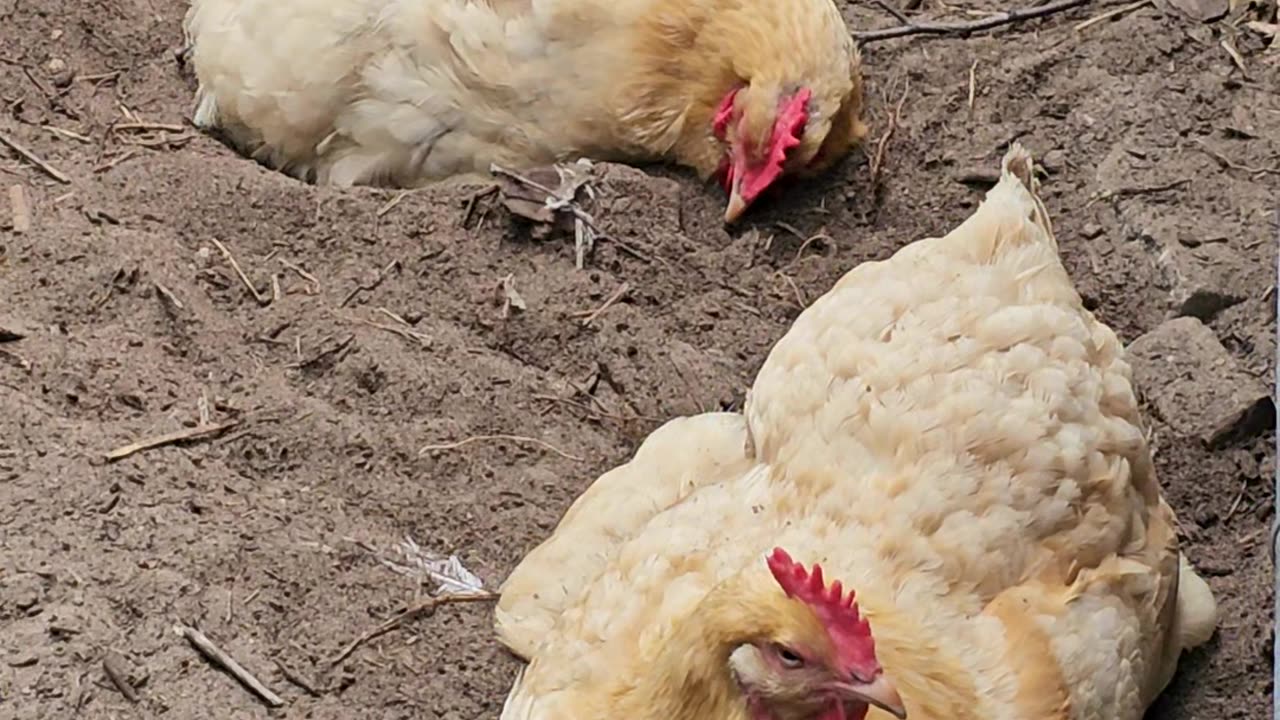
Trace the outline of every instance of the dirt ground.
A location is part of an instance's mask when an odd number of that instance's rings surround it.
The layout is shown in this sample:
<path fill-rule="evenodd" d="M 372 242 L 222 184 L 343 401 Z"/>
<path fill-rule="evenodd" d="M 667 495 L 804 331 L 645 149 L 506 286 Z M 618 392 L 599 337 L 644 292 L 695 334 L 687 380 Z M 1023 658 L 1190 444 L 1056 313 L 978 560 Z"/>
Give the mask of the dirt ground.
<path fill-rule="evenodd" d="M 534 239 L 492 202 L 465 186 L 412 193 L 319 190 L 265 170 L 184 126 L 192 87 L 176 61 L 182 1 L 0 0 L 0 132 L 68 177 L 64 184 L 6 147 L 0 158 L 0 327 L 25 337 L 0 343 L 0 717 L 328 718 L 495 718 L 517 665 L 492 639 L 487 609 L 454 607 L 365 644 L 330 673 L 327 661 L 359 634 L 410 605 L 419 584 L 384 565 L 407 536 L 429 551 L 452 553 L 494 587 L 594 477 L 625 459 L 661 420 L 710 408 L 737 408 L 757 366 L 797 313 L 851 267 L 952 227 L 973 210 L 1008 141 L 1018 138 L 1045 161 L 1047 198 L 1070 270 L 1087 302 L 1129 342 L 1157 330 L 1141 378 L 1150 405 L 1159 469 L 1195 561 L 1210 578 L 1225 618 L 1212 643 L 1187 658 L 1150 718 L 1268 718 L 1271 591 L 1267 540 L 1272 514 L 1275 229 L 1280 133 L 1280 51 L 1265 52 L 1266 37 L 1216 17 L 1212 0 L 1180 4 L 1215 18 L 1203 23 L 1157 2 L 1076 31 L 1075 25 L 1115 7 L 1099 3 L 971 38 L 915 36 L 866 46 L 874 151 L 900 99 L 901 112 L 876 183 L 861 152 L 832 174 L 762 205 L 733 233 L 720 226 L 722 195 L 673 170 L 603 167 L 594 211 L 610 236 L 579 271 L 570 238 Z M 173 633 L 176 622 L 196 625 L 288 701 L 272 712 Z M 105 462 L 105 451 L 196 424 L 236 422 L 222 434 Z M 926 1 L 913 16 L 964 20 L 985 7 Z M 895 20 L 871 4 L 847 9 L 855 28 L 890 26 Z M 131 705 L 103 674 L 105 656 L 139 687 Z M 1186 346 L 1168 319 L 1198 317 L 1211 331 Z M 222 242 L 264 298 L 255 302 L 214 241 Z M 420 454 L 421 447 L 492 435 L 531 436 L 541 441 L 481 439 Z M 507 307 L 505 277 L 527 307 Z"/>

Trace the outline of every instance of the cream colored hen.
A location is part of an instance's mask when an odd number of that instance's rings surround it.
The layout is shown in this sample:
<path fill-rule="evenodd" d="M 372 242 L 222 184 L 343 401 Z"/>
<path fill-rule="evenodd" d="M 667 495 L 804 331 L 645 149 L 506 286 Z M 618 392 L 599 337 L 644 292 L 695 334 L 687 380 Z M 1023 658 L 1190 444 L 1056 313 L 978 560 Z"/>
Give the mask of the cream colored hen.
<path fill-rule="evenodd" d="M 277 168 L 322 183 L 416 185 L 453 176 L 488 172 L 493 163 L 518 168 L 584 156 L 599 160 L 672 161 L 695 169 L 704 179 L 718 173 L 730 196 L 725 219 L 731 221 L 782 176 L 814 174 L 844 156 L 864 135 L 860 57 L 833 0 L 290 0 L 193 0 L 185 21 L 198 88 L 195 123 L 222 132 L 240 149 Z"/>
<path fill-rule="evenodd" d="M 1004 159 L 1001 179 L 976 212 L 946 236 L 915 241 L 884 261 L 860 265 L 805 311 L 770 353 L 749 395 L 745 417 L 723 413 L 673 420 L 647 439 L 632 461 L 600 478 L 573 506 L 550 538 L 525 558 L 504 585 L 495 625 L 503 642 L 529 662 L 507 700 L 502 720 L 587 719 L 609 715 L 667 720 L 770 720 L 885 716 L 887 710 L 918 720 L 1137 720 L 1172 677 L 1180 652 L 1208 640 L 1217 622 L 1214 596 L 1179 553 L 1172 512 L 1161 496 L 1120 340 L 1084 308 L 1062 264 L 1027 152 L 1016 145 Z M 838 619 L 829 596 L 796 591 L 768 553 L 775 545 L 853 588 L 863 620 Z M 861 642 L 857 663 L 841 647 Z"/>

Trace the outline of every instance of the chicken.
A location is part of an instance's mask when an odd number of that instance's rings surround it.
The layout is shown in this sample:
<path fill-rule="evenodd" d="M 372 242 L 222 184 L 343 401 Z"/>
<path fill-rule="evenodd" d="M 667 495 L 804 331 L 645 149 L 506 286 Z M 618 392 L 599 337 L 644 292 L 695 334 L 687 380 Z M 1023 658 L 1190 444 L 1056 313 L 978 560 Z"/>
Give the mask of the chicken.
<path fill-rule="evenodd" d="M 891 715 L 919 720 L 1136 720 L 1170 680 L 1181 652 L 1207 641 L 1217 624 L 1214 595 L 1179 551 L 1174 515 L 1160 493 L 1121 342 L 1083 306 L 1063 267 L 1027 152 L 1016 144 L 1004 158 L 1001 179 L 972 216 L 945 236 L 912 242 L 887 260 L 859 265 L 803 313 L 768 355 L 750 391 L 743 415 L 719 413 L 672 420 L 649 436 L 629 462 L 599 478 L 505 581 L 494 622 L 501 641 L 527 662 L 508 697 L 501 720 L 618 717 L 663 720 L 883 720 Z"/>
<path fill-rule="evenodd" d="M 193 0 L 184 25 L 198 86 L 194 121 L 199 127 L 217 130 L 242 151 L 300 178 L 342 186 L 365 184 L 407 186 L 488 172 L 493 164 L 516 169 L 579 157 L 618 161 L 675 161 L 707 179 L 718 174 L 729 194 L 725 221 L 732 222 L 782 175 L 808 176 L 826 169 L 865 136 L 859 55 L 833 0 L 292 0 Z"/>

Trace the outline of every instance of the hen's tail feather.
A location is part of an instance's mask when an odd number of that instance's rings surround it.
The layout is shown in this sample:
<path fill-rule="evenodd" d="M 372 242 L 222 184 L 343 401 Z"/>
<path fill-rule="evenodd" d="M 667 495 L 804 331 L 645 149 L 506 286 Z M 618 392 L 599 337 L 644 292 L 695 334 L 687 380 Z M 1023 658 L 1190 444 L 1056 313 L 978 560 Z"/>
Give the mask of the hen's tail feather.
<path fill-rule="evenodd" d="M 1194 570 L 1184 554 L 1180 559 L 1177 604 L 1177 616 L 1178 640 L 1182 650 L 1189 650 L 1207 642 L 1214 633 L 1217 623 L 1217 610 L 1216 601 L 1209 586 Z"/>
<path fill-rule="evenodd" d="M 501 711 L 499 720 L 531 720 L 534 716 L 534 695 L 524 692 L 522 688 L 527 666 L 520 669 L 505 700 Z"/>
<path fill-rule="evenodd" d="M 1013 142 L 1002 161 L 1002 182 L 1013 179 L 1020 183 L 1030 196 L 1035 206 L 1033 221 L 1043 229 L 1049 242 L 1056 251 L 1057 245 L 1048 211 L 1038 193 L 1040 185 L 1035 173 L 1034 161 L 1030 152 L 1018 142 Z"/>

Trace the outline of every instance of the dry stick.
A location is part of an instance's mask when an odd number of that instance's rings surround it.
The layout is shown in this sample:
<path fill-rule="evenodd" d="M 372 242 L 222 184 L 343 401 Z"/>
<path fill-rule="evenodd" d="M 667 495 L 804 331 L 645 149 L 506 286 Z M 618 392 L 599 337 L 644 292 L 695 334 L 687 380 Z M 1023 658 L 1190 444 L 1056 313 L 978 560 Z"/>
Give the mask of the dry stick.
<path fill-rule="evenodd" d="M 145 439 L 119 447 L 106 453 L 105 457 L 108 462 L 113 462 L 143 451 L 169 445 L 188 440 L 203 439 L 214 437 L 239 424 L 239 419 L 220 423 L 205 425 L 199 425 L 170 433 Z"/>
<path fill-rule="evenodd" d="M 1090 3 L 1094 0 L 1056 0 L 1041 6 L 1032 8 L 1022 8 L 996 13 L 991 16 L 977 20 L 965 22 L 909 22 L 903 25 L 875 30 L 852 33 L 853 37 L 862 43 L 866 43 L 919 34 L 934 34 L 939 35 L 956 34 L 965 35 L 1022 21 L 1044 17 Z"/>
<path fill-rule="evenodd" d="M 224 244 L 215 238 L 212 241 L 231 266 L 243 284 L 249 291 L 259 305 L 267 305 L 270 301 L 270 296 L 265 296 L 259 292 L 247 276 L 234 256 Z"/>
<path fill-rule="evenodd" d="M 303 690 L 313 697 L 319 697 L 323 694 L 313 686 L 315 685 L 301 675 L 293 670 L 277 658 L 274 661 L 277 667 L 286 680 Z"/>
<path fill-rule="evenodd" d="M 6 134 L 0 132 L 0 142 L 7 146 L 20 156 L 54 179 L 64 184 L 71 184 L 71 178 L 46 162 L 22 145 L 18 143 Z"/>
<path fill-rule="evenodd" d="M 968 75 L 968 92 L 967 105 L 971 117 L 975 107 L 977 83 L 976 82 L 976 71 L 979 61 L 975 59 L 971 65 Z"/>
<path fill-rule="evenodd" d="M 483 435 L 472 436 L 456 442 L 426 445 L 419 450 L 419 456 L 432 451 L 456 449 L 475 442 L 484 441 L 503 440 L 513 442 L 534 444 L 567 459 L 580 462 L 584 459 L 568 453 L 544 441 L 532 437 L 501 434 Z"/>
<path fill-rule="evenodd" d="M 186 309 L 184 305 L 169 288 L 157 281 L 152 283 L 162 298 L 173 307 L 179 310 Z"/>
<path fill-rule="evenodd" d="M 1077 24 L 1074 28 L 1075 31 L 1079 32 L 1102 22 L 1141 8 L 1151 3 L 1151 0 L 1139 0 L 1136 2 L 1122 6 L 1100 14 L 1094 17 Z"/>
<path fill-rule="evenodd" d="M 590 325 L 606 311 L 620 300 L 630 289 L 629 283 L 624 282 L 610 295 L 600 307 L 592 311 L 577 313 L 575 314 L 579 316 L 585 316 L 581 324 L 585 327 Z"/>
<path fill-rule="evenodd" d="M 886 130 L 878 142 L 876 152 L 871 162 L 870 171 L 874 183 L 878 178 L 883 166 L 885 155 L 889 141 L 897 128 L 901 116 L 901 112 L 910 88 L 909 79 L 901 97 L 890 116 Z"/>
<path fill-rule="evenodd" d="M 362 644 L 401 627 L 406 623 L 433 611 L 440 606 L 450 604 L 476 602 L 492 602 L 498 599 L 497 594 L 486 592 L 430 597 L 416 604 L 398 615 L 363 633 L 349 644 L 329 662 L 330 667 L 336 666 L 352 654 Z"/>
<path fill-rule="evenodd" d="M 134 122 L 125 122 L 111 126 L 111 130 L 122 131 L 157 131 L 184 132 L 190 129 L 186 126 L 182 125 L 159 123 Z"/>
<path fill-rule="evenodd" d="M 128 674 L 125 668 L 123 658 L 114 651 L 108 650 L 103 657 L 103 664 L 104 672 L 121 694 L 131 703 L 136 703 L 139 699 L 136 690 L 128 679 Z"/>
<path fill-rule="evenodd" d="M 1196 139 L 1196 141 L 1200 149 L 1220 164 L 1223 168 L 1243 171 L 1252 174 L 1280 174 L 1280 165 L 1269 167 L 1257 167 L 1240 164 L 1233 161 L 1209 147 L 1203 140 Z"/>
<path fill-rule="evenodd" d="M 226 670 L 271 707 L 281 707 L 284 701 L 222 650 L 201 632 L 190 627 L 175 624 L 174 629 L 175 633 L 186 638 L 198 651 L 215 664 Z"/>
<path fill-rule="evenodd" d="M 411 191 L 402 191 L 396 195 L 377 210 L 375 214 L 378 218 L 383 217 L 396 207 L 409 195 Z"/>
<path fill-rule="evenodd" d="M 285 267 L 313 285 L 312 290 L 314 291 L 308 294 L 317 294 L 320 290 L 320 282 L 316 277 L 298 265 L 284 258 L 278 258 L 279 262 Z"/>
<path fill-rule="evenodd" d="M 395 334 L 407 340 L 417 343 L 420 347 L 429 348 L 431 344 L 431 337 L 407 328 L 383 323 L 355 316 L 344 318 L 369 327 Z M 394 318 L 399 318 L 393 314 L 383 310 Z"/>
<path fill-rule="evenodd" d="M 346 307 L 360 292 L 370 292 L 380 286 L 390 272 L 400 266 L 400 261 L 396 258 L 379 271 L 377 276 L 369 285 L 357 284 L 340 303 L 339 307 Z"/>

